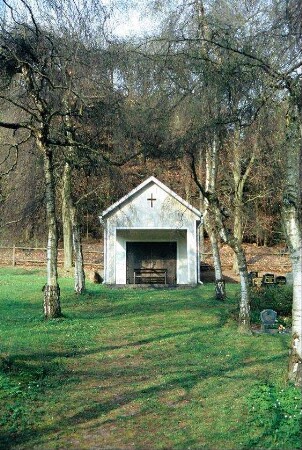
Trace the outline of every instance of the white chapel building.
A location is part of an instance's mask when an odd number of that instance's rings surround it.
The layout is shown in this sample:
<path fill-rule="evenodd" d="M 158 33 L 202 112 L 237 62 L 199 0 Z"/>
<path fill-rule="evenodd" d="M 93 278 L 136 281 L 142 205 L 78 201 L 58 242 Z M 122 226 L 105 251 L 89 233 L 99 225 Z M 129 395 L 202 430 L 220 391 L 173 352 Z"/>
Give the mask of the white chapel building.
<path fill-rule="evenodd" d="M 100 217 L 101 222 L 104 227 L 104 283 L 111 285 L 144 284 L 195 285 L 200 281 L 199 247 L 199 227 L 202 222 L 202 216 L 201 212 L 184 200 L 164 184 L 152 176 L 142 183 L 104 211 Z"/>

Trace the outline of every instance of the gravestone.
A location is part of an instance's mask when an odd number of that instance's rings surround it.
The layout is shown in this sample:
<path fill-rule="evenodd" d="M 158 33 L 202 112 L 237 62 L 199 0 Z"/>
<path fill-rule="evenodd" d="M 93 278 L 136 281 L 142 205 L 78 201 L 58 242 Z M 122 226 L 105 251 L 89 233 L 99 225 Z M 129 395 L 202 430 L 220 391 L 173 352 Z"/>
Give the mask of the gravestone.
<path fill-rule="evenodd" d="M 261 311 L 260 315 L 261 321 L 261 327 L 262 331 L 267 332 L 271 329 L 273 325 L 275 325 L 277 317 L 277 313 L 274 310 L 270 309 L 266 309 L 262 311 Z"/>
<path fill-rule="evenodd" d="M 258 275 L 258 271 L 251 271 L 250 273 L 249 271 L 249 276 L 252 278 L 256 278 L 260 275 Z"/>
<path fill-rule="evenodd" d="M 276 285 L 285 285 L 287 282 L 286 277 L 284 276 L 277 276 L 275 280 Z"/>
<path fill-rule="evenodd" d="M 271 286 L 275 284 L 275 278 L 274 274 L 270 273 L 267 273 L 263 275 L 262 280 L 262 285 L 265 286 Z"/>
<path fill-rule="evenodd" d="M 254 284 L 254 279 L 257 278 L 258 278 L 258 272 L 256 271 L 252 271 L 248 273 L 248 278 L 250 286 L 253 286 Z"/>

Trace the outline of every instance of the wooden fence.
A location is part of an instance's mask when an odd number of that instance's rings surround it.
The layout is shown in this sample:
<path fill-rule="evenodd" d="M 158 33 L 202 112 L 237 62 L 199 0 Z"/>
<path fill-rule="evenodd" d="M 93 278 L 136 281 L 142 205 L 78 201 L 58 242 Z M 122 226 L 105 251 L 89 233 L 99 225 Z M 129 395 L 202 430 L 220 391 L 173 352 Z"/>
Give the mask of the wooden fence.
<path fill-rule="evenodd" d="M 42 247 L 22 247 L 13 245 L 15 246 L 10 247 L 0 246 L 0 265 L 17 266 L 42 266 L 46 264 L 46 248 Z M 103 251 L 99 250 L 93 250 L 83 245 L 83 254 L 85 265 L 99 268 L 103 268 Z M 58 265 L 62 266 L 64 262 L 64 250 L 60 248 L 58 251 Z"/>
<path fill-rule="evenodd" d="M 249 271 L 271 272 L 269 271 L 286 272 L 291 271 L 291 264 L 289 252 L 282 249 L 271 248 L 264 252 L 262 247 L 258 254 L 256 250 L 249 248 L 246 251 L 246 259 L 248 270 Z M 221 258 L 223 269 L 232 270 L 233 264 L 233 252 L 229 251 L 225 252 L 225 247 L 224 247 L 220 256 Z M 204 253 L 204 257 L 201 261 L 201 270 L 204 271 L 214 269 L 213 253 L 208 252 Z"/>
<path fill-rule="evenodd" d="M 46 247 L 32 247 L 10 246 L 0 246 L 0 266 L 44 266 L 46 263 Z M 247 262 L 249 270 L 261 270 L 259 266 L 265 265 L 267 271 L 272 270 L 277 270 L 286 271 L 290 270 L 291 266 L 288 253 L 283 251 L 263 253 L 258 256 L 247 256 Z M 89 268 L 103 269 L 103 256 L 102 246 L 99 242 L 95 244 L 83 244 L 83 253 L 85 266 Z M 213 270 L 212 252 L 206 252 L 204 255 L 204 261 L 201 262 L 201 270 Z M 224 257 L 223 262 L 224 269 L 232 267 L 232 255 L 230 254 L 228 258 Z M 58 265 L 62 267 L 64 259 L 64 252 L 62 248 L 58 248 Z"/>

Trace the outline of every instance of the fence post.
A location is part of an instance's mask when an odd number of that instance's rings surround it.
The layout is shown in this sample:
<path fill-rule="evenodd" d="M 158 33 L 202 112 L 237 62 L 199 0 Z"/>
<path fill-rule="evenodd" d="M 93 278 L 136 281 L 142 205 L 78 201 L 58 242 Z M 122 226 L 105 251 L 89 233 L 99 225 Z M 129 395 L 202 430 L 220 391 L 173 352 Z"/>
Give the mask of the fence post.
<path fill-rule="evenodd" d="M 15 243 L 13 247 L 12 260 L 12 265 L 15 266 L 16 266 L 16 252 Z"/>

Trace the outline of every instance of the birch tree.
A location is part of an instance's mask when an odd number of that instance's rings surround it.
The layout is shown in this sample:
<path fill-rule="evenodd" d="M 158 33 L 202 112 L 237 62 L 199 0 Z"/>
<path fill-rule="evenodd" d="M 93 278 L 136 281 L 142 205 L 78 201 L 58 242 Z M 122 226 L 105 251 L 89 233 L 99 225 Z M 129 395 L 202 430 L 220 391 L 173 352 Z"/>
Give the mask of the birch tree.
<path fill-rule="evenodd" d="M 274 2 L 266 1 L 248 2 L 244 5 L 247 9 L 249 19 L 241 27 L 235 26 L 236 32 L 230 40 L 230 20 L 233 16 L 234 6 L 225 2 L 223 7 L 227 6 L 227 15 L 222 16 L 219 6 L 215 11 L 215 17 L 219 27 L 218 34 L 207 41 L 216 48 L 222 48 L 231 54 L 239 55 L 242 65 L 248 65 L 255 70 L 255 74 L 261 71 L 266 77 L 268 91 L 273 88 L 276 96 L 283 96 L 289 104 L 289 115 L 287 119 L 290 133 L 295 119 L 300 134 L 299 141 L 294 143 L 289 140 L 284 157 L 287 168 L 284 183 L 283 210 L 283 218 L 291 257 L 294 281 L 292 319 L 293 321 L 288 376 L 296 385 L 302 386 L 302 285 L 301 214 L 301 180 L 302 176 L 301 157 L 302 149 L 301 145 L 302 135 L 302 41 L 301 23 L 302 7 L 300 0 L 289 0 L 285 2 Z"/>
<path fill-rule="evenodd" d="M 290 122 L 296 117 L 300 134 L 298 145 L 289 144 L 286 148 L 286 153 L 284 157 L 287 168 L 284 184 L 283 216 L 285 225 L 292 263 L 294 284 L 293 297 L 293 319 L 291 353 L 288 372 L 289 378 L 298 385 L 302 386 L 302 322 L 301 318 L 302 302 L 302 292 L 301 283 L 302 279 L 301 220 L 301 180 L 302 176 L 301 161 L 302 118 L 302 69 L 301 21 L 302 9 L 301 2 L 297 0 L 275 2 L 258 0 L 249 2 L 209 2 L 209 8 L 213 30 L 211 35 L 200 38 L 215 51 L 219 50 L 237 58 L 238 67 L 248 68 L 255 77 L 263 76 L 267 82 L 263 86 L 263 93 L 283 98 L 289 103 L 290 115 Z M 242 248 L 234 237 L 224 225 L 223 216 L 217 197 L 211 200 L 209 195 L 209 201 L 217 213 L 217 225 L 223 239 L 227 241 L 237 255 L 241 282 L 242 318 L 248 313 L 248 289 L 245 257 Z M 179 38 L 180 42 L 192 42 L 189 36 L 182 34 Z M 195 174 L 194 176 L 201 190 L 204 189 Z"/>
<path fill-rule="evenodd" d="M 52 50 L 47 39 L 34 22 L 31 27 L 20 28 L 14 24 L 13 28 L 9 27 L 2 33 L 1 58 L 5 65 L 7 73 L 10 77 L 10 66 L 13 66 L 13 75 L 9 80 L 9 84 L 20 83 L 20 94 L 17 98 L 13 98 L 8 91 L 1 95 L 2 99 L 13 104 L 25 113 L 25 121 L 17 123 L 10 123 L 0 122 L 0 126 L 17 130 L 26 129 L 30 131 L 40 152 L 43 156 L 44 166 L 45 195 L 46 218 L 48 231 L 47 248 L 47 279 L 44 289 L 44 315 L 48 318 L 61 316 L 60 295 L 60 289 L 58 284 L 57 265 L 57 235 L 53 154 L 53 150 L 51 144 L 50 127 L 53 116 L 53 111 L 50 106 L 48 91 L 49 85 L 49 73 L 45 74 L 45 67 L 52 62 L 50 56 Z M 22 96 L 26 96 L 25 101 L 23 100 Z M 38 56 L 43 54 L 42 58 Z"/>
<path fill-rule="evenodd" d="M 288 373 L 288 377 L 298 386 L 302 387 L 302 240 L 301 235 L 302 231 L 301 208 L 302 150 L 302 77 L 301 73 L 302 63 L 302 38 L 301 21 L 296 18 L 301 17 L 302 13 L 301 1 L 290 0 L 286 2 L 277 2 L 274 6 L 274 15 L 271 21 L 270 10 L 262 9 L 261 14 L 266 14 L 270 28 L 266 33 L 270 44 L 269 55 L 263 42 L 256 41 L 253 50 L 247 50 L 241 46 L 232 46 L 228 51 L 240 53 L 244 60 L 254 64 L 266 74 L 269 80 L 269 86 L 272 82 L 276 92 L 281 92 L 285 93 L 289 103 L 288 126 L 290 136 L 293 128 L 298 129 L 300 134 L 299 139 L 289 139 L 286 148 L 285 163 L 287 168 L 285 177 L 283 201 L 283 219 L 289 247 L 294 281 L 293 285 L 292 336 Z M 278 31 L 283 33 L 283 39 L 279 39 Z"/>
<path fill-rule="evenodd" d="M 222 240 L 232 248 L 237 258 L 240 278 L 241 294 L 239 304 L 238 329 L 241 333 L 248 334 L 251 332 L 250 327 L 250 291 L 245 253 L 240 243 L 227 226 L 225 213 L 223 208 L 220 204 L 218 196 L 206 190 L 201 180 L 199 179 L 196 168 L 196 162 L 194 154 L 191 151 L 191 167 L 194 180 L 196 184 L 208 202 L 208 207 L 211 211 L 211 214 L 214 219 L 213 226 L 215 226 L 215 232 Z"/>
<path fill-rule="evenodd" d="M 240 245 L 243 243 L 243 221 L 244 189 L 255 161 L 257 148 L 257 137 L 255 136 L 252 143 L 252 148 L 249 148 L 249 153 L 248 158 L 243 154 L 247 152 L 247 148 L 243 148 L 244 143 L 240 140 L 240 128 L 237 128 L 234 133 L 233 137 L 233 141 L 231 144 L 232 172 L 234 185 L 233 208 L 233 233 Z M 236 255 L 233 262 L 233 270 L 238 274 L 238 263 Z"/>
<path fill-rule="evenodd" d="M 207 231 L 211 244 L 215 274 L 216 293 L 216 297 L 222 301 L 226 296 L 225 285 L 223 278 L 222 266 L 221 262 L 219 245 L 220 243 L 220 238 L 215 221 L 215 212 L 211 207 L 208 194 L 204 196 L 201 192 L 204 201 L 203 216 L 206 231 Z M 218 167 L 218 159 L 219 152 L 217 139 L 215 135 L 217 131 L 214 131 L 214 136 L 210 143 L 206 146 L 205 155 L 206 174 L 205 185 L 205 191 L 211 196 L 216 195 L 216 190 Z"/>
<path fill-rule="evenodd" d="M 289 248 L 292 267 L 293 279 L 293 295 L 292 318 L 292 339 L 290 353 L 288 372 L 288 378 L 298 386 L 302 387 L 302 234 L 301 191 L 302 169 L 302 104 L 301 100 L 302 92 L 302 84 L 300 80 L 300 94 L 298 98 L 293 94 L 294 100 L 288 119 L 288 129 L 286 145 L 285 149 L 287 153 L 286 162 L 286 175 L 284 192 L 283 197 L 283 220 Z M 300 127 L 300 139 L 297 139 L 297 128 Z"/>
<path fill-rule="evenodd" d="M 87 55 L 84 43 L 89 42 L 90 36 L 86 34 L 87 28 L 83 29 L 78 28 L 79 20 L 75 22 L 75 17 L 80 16 L 81 23 L 87 15 L 87 9 L 79 10 L 70 2 L 68 11 L 69 15 L 61 14 L 63 6 L 55 2 L 47 4 L 50 9 L 39 9 L 38 3 L 34 12 L 31 6 L 30 2 L 22 1 L 22 8 L 16 9 L 14 2 L 4 1 L 7 8 L 7 21 L 4 14 L 2 22 L 0 59 L 2 63 L 2 73 L 3 89 L 0 96 L 5 104 L 11 104 L 22 112 L 24 120 L 17 122 L 9 122 L 1 121 L 0 126 L 18 131 L 28 129 L 35 142 L 44 160 L 45 204 L 48 234 L 47 249 L 47 279 L 44 289 L 44 314 L 46 318 L 60 317 L 61 311 L 57 267 L 58 236 L 57 229 L 57 215 L 55 197 L 54 158 L 59 149 L 69 148 L 71 143 L 66 137 L 67 128 L 64 120 L 69 111 L 66 111 L 65 99 L 68 89 L 72 94 L 74 106 L 79 99 L 83 100 L 82 91 L 84 77 L 71 85 L 69 81 L 75 56 L 72 52 L 70 42 L 75 42 L 74 48 L 79 49 L 78 43 L 82 38 L 81 53 L 83 66 Z M 85 80 L 86 92 L 86 98 L 94 95 L 96 83 L 94 77 L 95 73 L 91 69 L 89 89 Z M 73 36 L 66 32 L 73 23 Z M 102 16 L 98 16 L 99 23 Z"/>

